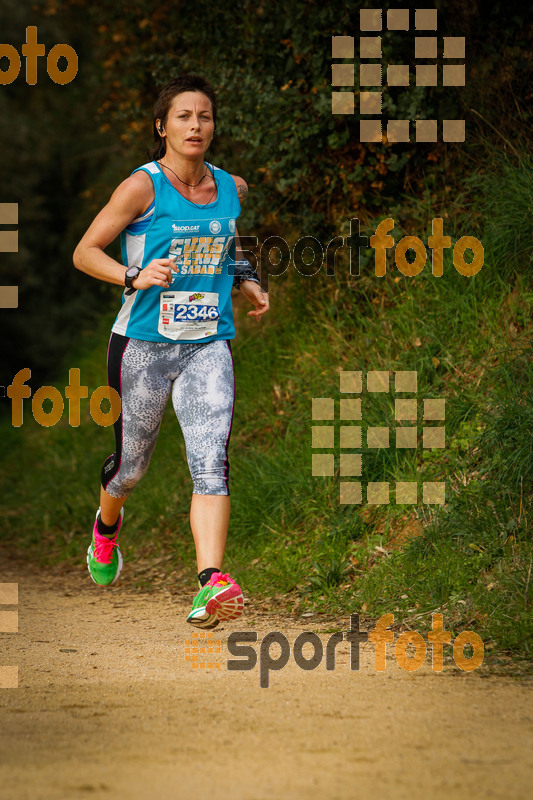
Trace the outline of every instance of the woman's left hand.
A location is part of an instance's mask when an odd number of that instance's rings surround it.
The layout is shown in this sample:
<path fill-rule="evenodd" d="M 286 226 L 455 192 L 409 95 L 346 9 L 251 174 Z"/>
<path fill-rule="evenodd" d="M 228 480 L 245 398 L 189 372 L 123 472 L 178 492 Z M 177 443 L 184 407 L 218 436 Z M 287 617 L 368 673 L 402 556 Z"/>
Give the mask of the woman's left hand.
<path fill-rule="evenodd" d="M 255 316 L 258 322 L 260 322 L 261 315 L 269 310 L 269 297 L 268 293 L 262 292 L 260 285 L 256 281 L 245 280 L 240 285 L 240 292 L 255 306 L 255 310 L 247 312 L 247 316 Z"/>

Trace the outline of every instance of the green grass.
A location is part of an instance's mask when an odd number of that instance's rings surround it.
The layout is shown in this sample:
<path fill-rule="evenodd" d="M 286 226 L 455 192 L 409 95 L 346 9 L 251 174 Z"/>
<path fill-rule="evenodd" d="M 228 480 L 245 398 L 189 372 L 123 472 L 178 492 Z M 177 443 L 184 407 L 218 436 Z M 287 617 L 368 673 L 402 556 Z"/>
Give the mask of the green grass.
<path fill-rule="evenodd" d="M 238 336 L 233 345 L 237 395 L 230 454 L 232 515 L 225 565 L 256 598 L 274 598 L 288 610 L 345 614 L 361 611 L 373 618 L 387 611 L 424 633 L 430 626 L 432 612 L 439 611 L 454 636 L 463 629 L 478 631 L 490 652 L 530 658 L 533 649 L 531 615 L 533 549 L 529 521 L 533 479 L 533 386 L 531 324 L 533 285 L 523 230 L 532 195 L 531 163 L 526 159 L 519 165 L 504 161 L 499 175 L 488 169 L 464 184 L 475 199 L 447 222 L 445 232 L 477 235 L 485 246 L 485 266 L 471 279 L 458 274 L 446 250 L 443 278 L 432 277 L 429 265 L 414 279 L 393 270 L 378 280 L 367 263 L 360 277 L 351 277 L 345 264 L 334 277 L 289 275 L 271 282 L 271 314 L 259 327 L 240 312 Z M 405 480 L 446 481 L 446 505 L 395 505 L 393 490 L 390 505 L 340 505 L 338 447 L 333 477 L 311 477 L 311 401 L 314 396 L 340 399 L 339 370 L 417 370 L 418 428 L 423 427 L 422 398 L 446 398 L 445 422 L 446 436 L 446 449 L 415 450 L 390 448 L 363 452 L 363 482 Z M 1 536 L 40 561 L 68 558 L 82 562 L 98 497 L 100 465 L 114 447 L 113 432 L 98 427 L 89 416 L 87 401 L 79 429 L 70 428 L 66 416 L 53 428 L 42 428 L 32 419 L 28 400 L 23 427 L 14 430 L 5 418 L 0 424 L 6 453 L 0 463 L 3 501 Z M 122 546 L 127 561 L 168 553 L 170 568 L 183 568 L 192 581 L 195 571 L 188 515 L 191 486 L 180 429 L 169 405 L 149 471 L 128 501 Z M 106 382 L 104 361 L 112 313 L 71 358 L 91 392 Z M 363 394 L 363 443 L 369 426 L 395 427 L 394 393 Z M 430 230 L 427 205 L 414 203 L 404 214 L 424 237 Z M 333 423 L 338 444 L 341 420 Z M 58 387 L 63 395 L 67 372 Z"/>

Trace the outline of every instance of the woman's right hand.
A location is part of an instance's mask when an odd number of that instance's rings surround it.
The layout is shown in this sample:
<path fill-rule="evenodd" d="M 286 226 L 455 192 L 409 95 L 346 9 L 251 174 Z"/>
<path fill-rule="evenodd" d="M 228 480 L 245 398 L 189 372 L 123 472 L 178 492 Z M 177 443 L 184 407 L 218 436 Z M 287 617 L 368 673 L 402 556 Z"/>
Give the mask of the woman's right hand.
<path fill-rule="evenodd" d="M 172 267 L 175 267 L 175 262 L 169 259 L 154 259 L 145 267 L 141 271 L 137 277 L 132 282 L 132 287 L 136 289 L 143 290 L 153 286 L 160 286 L 164 288 L 168 288 L 172 282 L 173 276 Z"/>

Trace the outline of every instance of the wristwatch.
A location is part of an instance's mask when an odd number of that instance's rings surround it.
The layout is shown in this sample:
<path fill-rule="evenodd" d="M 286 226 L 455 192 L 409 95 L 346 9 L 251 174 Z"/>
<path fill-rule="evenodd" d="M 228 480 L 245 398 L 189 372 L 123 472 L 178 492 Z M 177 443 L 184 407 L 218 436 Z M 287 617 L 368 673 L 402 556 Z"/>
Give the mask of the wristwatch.
<path fill-rule="evenodd" d="M 136 290 L 132 285 L 133 280 L 140 274 L 141 268 L 137 266 L 132 266 L 127 269 L 125 273 L 125 285 L 126 289 L 125 294 L 129 295 L 133 294 Z"/>

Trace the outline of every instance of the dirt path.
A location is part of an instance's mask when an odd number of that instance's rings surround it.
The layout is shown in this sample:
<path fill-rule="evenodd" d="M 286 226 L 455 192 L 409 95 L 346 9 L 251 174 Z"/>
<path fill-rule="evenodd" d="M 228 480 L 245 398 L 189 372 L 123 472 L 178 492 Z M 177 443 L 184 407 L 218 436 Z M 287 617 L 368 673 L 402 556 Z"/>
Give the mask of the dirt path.
<path fill-rule="evenodd" d="M 259 666 L 250 671 L 228 671 L 226 641 L 230 631 L 256 630 L 259 643 L 268 631 L 281 630 L 291 644 L 304 629 L 321 631 L 336 626 L 309 618 L 298 620 L 268 614 L 249 603 L 244 617 L 215 630 L 213 640 L 222 642 L 218 668 L 195 668 L 185 657 L 185 643 L 194 633 L 185 622 L 189 598 L 163 590 L 144 595 L 132 590 L 126 569 L 119 585 L 106 589 L 96 587 L 81 567 L 75 571 L 38 570 L 14 561 L 0 569 L 0 583 L 19 583 L 19 633 L 1 633 L 1 665 L 19 665 L 19 688 L 0 689 L 0 783 L 2 800 L 75 800 L 86 797 L 137 800 L 208 797 L 212 800 L 279 800 L 366 798 L 395 800 L 500 798 L 507 800 L 531 799 L 533 786 L 531 684 L 507 678 L 486 678 L 449 669 L 433 674 L 428 663 L 412 674 L 401 670 L 391 657 L 385 673 L 375 673 L 373 644 L 362 645 L 360 671 L 351 671 L 348 642 L 337 645 L 337 669 L 326 672 L 325 660 L 313 671 L 302 671 L 291 658 L 284 670 L 271 672 L 269 688 L 259 688 Z M 336 622 L 348 631 L 348 618 Z"/>

